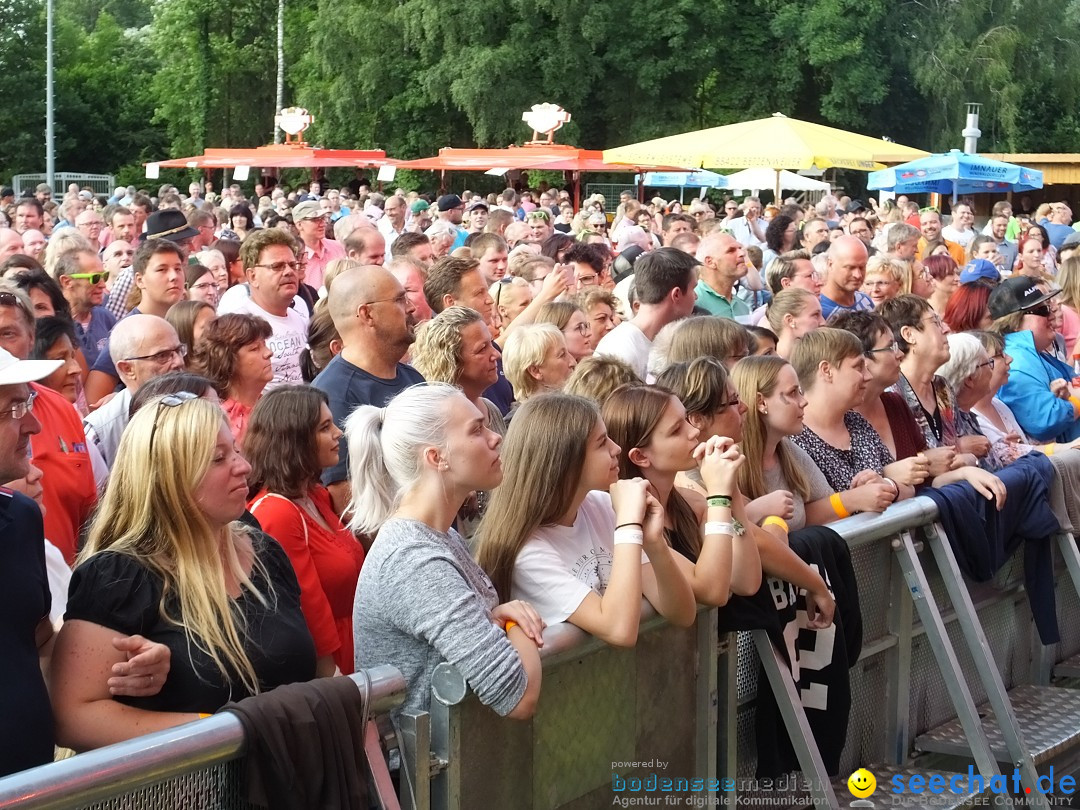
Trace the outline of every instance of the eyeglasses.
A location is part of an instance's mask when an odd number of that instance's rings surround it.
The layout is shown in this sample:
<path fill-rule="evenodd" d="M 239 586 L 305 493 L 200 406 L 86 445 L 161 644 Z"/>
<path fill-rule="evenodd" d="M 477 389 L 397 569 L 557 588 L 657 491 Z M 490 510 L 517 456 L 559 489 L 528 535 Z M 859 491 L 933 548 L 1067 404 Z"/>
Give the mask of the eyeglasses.
<path fill-rule="evenodd" d="M 217 283 L 212 281 L 210 282 L 203 282 L 189 287 L 185 285 L 187 289 L 196 290 L 217 289 Z"/>
<path fill-rule="evenodd" d="M 18 298 L 15 294 L 6 292 L 0 292 L 0 306 L 4 306 L 21 307 L 22 305 Z"/>
<path fill-rule="evenodd" d="M 378 299 L 361 304 L 360 307 L 374 305 L 374 304 L 391 302 L 397 305 L 404 306 L 408 304 L 408 293 L 403 291 L 403 292 L 391 298 Z"/>
<path fill-rule="evenodd" d="M 123 358 L 126 361 L 150 361 L 156 364 L 163 364 L 173 358 L 173 356 L 178 355 L 182 358 L 186 357 L 188 352 L 188 347 L 184 344 L 179 344 L 178 346 L 149 355 Z"/>
<path fill-rule="evenodd" d="M 290 269 L 297 273 L 303 265 L 298 261 L 293 261 L 291 262 L 276 262 L 272 264 L 257 264 L 253 267 L 260 267 L 271 270 L 272 273 L 277 274 L 284 273 L 286 269 Z"/>
<path fill-rule="evenodd" d="M 991 357 L 986 362 L 980 363 L 976 365 L 976 369 L 983 367 L 988 367 L 992 370 L 995 366 L 995 358 Z"/>
<path fill-rule="evenodd" d="M 154 420 L 150 435 L 149 443 L 148 454 L 152 454 L 154 442 L 162 407 L 178 407 L 184 403 L 198 398 L 197 394 L 187 391 L 179 391 L 175 393 L 163 396 L 159 399 L 155 413 Z"/>
<path fill-rule="evenodd" d="M 582 322 L 575 327 L 571 330 L 576 332 L 583 336 L 591 332 L 591 328 L 588 322 Z"/>
<path fill-rule="evenodd" d="M 20 420 L 33 410 L 33 405 L 37 395 L 37 391 L 31 391 L 27 400 L 16 403 L 5 410 L 0 411 L 0 415 L 7 416 L 14 420 Z"/>
<path fill-rule="evenodd" d="M 499 306 L 501 298 L 501 292 L 505 285 L 512 283 L 512 277 L 503 277 L 498 280 L 494 297 L 494 302 L 497 308 Z"/>
<path fill-rule="evenodd" d="M 722 401 L 717 404 L 716 411 L 718 412 L 730 407 L 741 405 L 741 399 L 737 393 L 734 393 L 732 399 L 727 401 Z"/>
<path fill-rule="evenodd" d="M 898 342 L 894 340 L 892 343 L 884 347 L 866 350 L 865 354 L 868 358 L 878 353 L 897 353 L 900 347 Z"/>
<path fill-rule="evenodd" d="M 73 279 L 85 279 L 90 281 L 91 285 L 96 285 L 102 281 L 107 281 L 109 277 L 109 271 L 103 271 L 105 272 L 87 273 L 72 273 L 67 275 Z"/>
<path fill-rule="evenodd" d="M 943 323 L 939 316 L 935 314 L 929 317 L 929 319 L 921 319 L 921 323 L 927 324 L 931 324 L 939 329 L 943 329 Z"/>

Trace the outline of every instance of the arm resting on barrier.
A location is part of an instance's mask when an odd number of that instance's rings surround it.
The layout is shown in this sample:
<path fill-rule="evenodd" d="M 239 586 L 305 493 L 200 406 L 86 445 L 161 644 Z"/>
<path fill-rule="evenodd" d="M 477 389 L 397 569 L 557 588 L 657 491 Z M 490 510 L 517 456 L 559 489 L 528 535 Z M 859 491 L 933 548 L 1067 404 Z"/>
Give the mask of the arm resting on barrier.
<path fill-rule="evenodd" d="M 57 638 L 52 660 L 50 686 L 58 744 L 79 751 L 89 750 L 144 734 L 169 728 L 198 719 L 198 713 L 157 712 L 130 707 L 113 699 L 108 686 L 109 677 L 114 665 L 126 661 L 126 655 L 114 646 L 115 631 L 86 621 L 73 620 L 66 622 Z"/>
<path fill-rule="evenodd" d="M 527 720 L 533 716 L 539 697 L 542 679 L 542 666 L 537 645 L 518 625 L 507 631 L 507 637 L 519 655 L 528 680 L 525 692 L 517 704 L 506 716 L 511 719 L 518 720 Z"/>
<path fill-rule="evenodd" d="M 809 629 L 821 629 L 831 625 L 835 611 L 835 602 L 822 577 L 783 542 L 766 530 L 753 525 L 747 529 L 753 533 L 761 558 L 761 567 L 765 573 L 792 584 L 808 593 L 808 607 L 816 612 L 809 617 Z"/>

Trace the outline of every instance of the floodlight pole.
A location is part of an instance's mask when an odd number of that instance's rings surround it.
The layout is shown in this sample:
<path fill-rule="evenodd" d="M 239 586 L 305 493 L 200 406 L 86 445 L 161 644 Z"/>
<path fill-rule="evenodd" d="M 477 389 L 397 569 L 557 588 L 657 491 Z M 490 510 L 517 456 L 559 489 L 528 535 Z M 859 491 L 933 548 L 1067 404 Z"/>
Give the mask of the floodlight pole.
<path fill-rule="evenodd" d="M 54 183 L 55 171 L 54 135 L 53 78 L 53 32 L 54 0 L 47 0 L 46 7 L 47 12 L 46 31 L 46 129 L 45 140 L 46 162 L 46 182 L 55 193 Z"/>
<path fill-rule="evenodd" d="M 967 103 L 966 120 L 966 127 L 961 133 L 964 139 L 964 152 L 971 154 L 977 154 L 977 142 L 982 133 L 979 127 L 979 111 L 982 105 L 979 103 Z"/>

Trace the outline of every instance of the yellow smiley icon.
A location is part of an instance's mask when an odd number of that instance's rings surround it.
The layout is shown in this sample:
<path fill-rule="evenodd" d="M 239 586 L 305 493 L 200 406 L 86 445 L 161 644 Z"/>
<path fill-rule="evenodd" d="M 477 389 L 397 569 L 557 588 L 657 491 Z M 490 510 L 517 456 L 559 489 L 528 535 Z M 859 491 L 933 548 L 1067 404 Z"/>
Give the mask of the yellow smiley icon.
<path fill-rule="evenodd" d="M 857 798 L 865 798 L 870 796 L 876 791 L 876 779 L 872 773 L 864 768 L 861 768 L 851 774 L 847 782 L 850 793 Z"/>

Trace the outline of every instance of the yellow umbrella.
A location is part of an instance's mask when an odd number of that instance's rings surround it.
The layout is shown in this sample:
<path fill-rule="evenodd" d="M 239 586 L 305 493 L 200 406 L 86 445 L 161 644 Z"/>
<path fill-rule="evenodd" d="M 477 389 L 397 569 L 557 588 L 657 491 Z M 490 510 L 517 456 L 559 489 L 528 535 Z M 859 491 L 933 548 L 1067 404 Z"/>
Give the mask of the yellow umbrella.
<path fill-rule="evenodd" d="M 883 168 L 885 163 L 898 163 L 928 155 L 925 151 L 835 128 L 794 119 L 776 113 L 771 117 L 671 136 L 606 150 L 602 153 L 604 161 L 637 164 L 659 164 L 708 169 L 766 167 L 776 171 L 836 167 L 870 171 Z"/>

